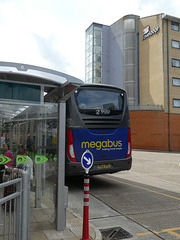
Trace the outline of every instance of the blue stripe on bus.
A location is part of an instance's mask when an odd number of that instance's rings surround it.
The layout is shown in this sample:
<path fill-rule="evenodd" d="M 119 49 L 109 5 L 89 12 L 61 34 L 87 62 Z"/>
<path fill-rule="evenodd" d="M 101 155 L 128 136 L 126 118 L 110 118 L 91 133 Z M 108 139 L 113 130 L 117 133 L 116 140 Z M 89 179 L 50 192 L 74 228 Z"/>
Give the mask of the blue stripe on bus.
<path fill-rule="evenodd" d="M 112 160 L 115 159 L 122 159 L 126 158 L 127 151 L 128 137 L 128 128 L 106 129 L 102 129 L 94 130 L 88 129 L 82 128 L 84 129 L 72 129 L 75 154 L 78 162 L 80 162 L 82 154 L 88 149 L 91 151 L 94 157 L 94 161 Z"/>

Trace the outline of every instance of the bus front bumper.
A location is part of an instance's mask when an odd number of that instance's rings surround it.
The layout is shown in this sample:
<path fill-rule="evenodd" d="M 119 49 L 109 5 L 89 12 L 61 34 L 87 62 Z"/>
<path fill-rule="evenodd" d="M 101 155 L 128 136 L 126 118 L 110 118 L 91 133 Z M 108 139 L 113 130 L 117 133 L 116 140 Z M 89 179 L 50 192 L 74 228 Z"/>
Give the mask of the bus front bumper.
<path fill-rule="evenodd" d="M 125 159 L 110 160 L 100 161 L 94 161 L 92 168 L 89 170 L 89 174 L 92 175 L 102 174 L 109 173 L 114 173 L 116 172 L 130 170 L 132 165 L 132 157 Z M 85 171 L 82 166 L 80 162 L 72 162 L 68 161 L 70 162 L 66 162 L 66 176 L 83 175 L 84 175 Z"/>

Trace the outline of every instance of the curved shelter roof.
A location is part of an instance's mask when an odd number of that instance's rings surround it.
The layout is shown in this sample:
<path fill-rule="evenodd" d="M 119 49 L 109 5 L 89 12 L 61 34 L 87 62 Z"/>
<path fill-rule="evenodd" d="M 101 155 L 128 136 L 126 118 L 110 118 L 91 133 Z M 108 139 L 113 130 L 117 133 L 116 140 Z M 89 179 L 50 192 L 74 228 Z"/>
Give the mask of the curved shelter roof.
<path fill-rule="evenodd" d="M 82 84 L 83 82 L 82 80 L 61 72 L 49 69 L 42 67 L 35 66 L 26 64 L 10 62 L 4 62 L 0 61 L 0 80 L 8 80 L 26 83 L 42 84 L 47 85 L 63 86 L 65 83 Z"/>
<path fill-rule="evenodd" d="M 0 82 L 11 82 L 19 84 L 28 84 L 44 86 L 41 89 L 42 99 L 41 103 L 46 102 L 56 102 L 60 100 L 62 101 L 67 100 L 73 91 L 83 84 L 83 81 L 79 79 L 64 73 L 49 69 L 41 67 L 25 64 L 10 62 L 4 62 L 0 61 Z M 6 102 L 6 99 L 1 99 L 0 106 L 0 115 L 4 117 L 2 118 L 9 119 L 13 118 L 17 115 L 21 113 L 26 110 L 25 107 L 25 103 L 21 101 L 10 100 Z M 4 105 L 5 101 L 7 107 L 5 110 Z M 45 91 L 47 94 L 44 98 L 44 93 Z M 27 103 L 30 104 L 32 103 Z"/>

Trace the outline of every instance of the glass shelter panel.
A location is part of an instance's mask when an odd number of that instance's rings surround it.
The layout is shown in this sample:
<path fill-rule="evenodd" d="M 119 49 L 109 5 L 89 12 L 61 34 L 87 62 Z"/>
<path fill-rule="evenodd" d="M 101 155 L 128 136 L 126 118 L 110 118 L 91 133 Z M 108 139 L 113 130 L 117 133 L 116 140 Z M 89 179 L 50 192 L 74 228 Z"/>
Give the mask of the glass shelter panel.
<path fill-rule="evenodd" d="M 56 185 L 57 173 L 56 174 L 57 166 L 57 136 L 58 114 L 58 106 L 55 104 L 39 104 L 17 103 L 14 101 L 10 103 L 7 101 L 0 101 L 0 154 L 3 154 L 3 144 L 8 144 L 10 151 L 12 151 L 14 158 L 14 166 L 25 169 L 27 166 L 19 156 L 22 155 L 22 150 L 24 150 L 26 155 L 31 159 L 33 164 L 31 182 L 31 208 L 34 208 L 32 215 L 39 209 L 43 209 L 44 217 L 53 223 L 56 209 L 55 208 Z M 39 221 L 35 218 L 31 218 L 35 221 Z"/>
<path fill-rule="evenodd" d="M 1 99 L 9 99 L 20 100 L 24 100 L 38 103 L 41 99 L 40 100 L 41 87 L 36 85 L 22 84 L 13 83 L 7 82 L 0 82 L 0 95 Z"/>

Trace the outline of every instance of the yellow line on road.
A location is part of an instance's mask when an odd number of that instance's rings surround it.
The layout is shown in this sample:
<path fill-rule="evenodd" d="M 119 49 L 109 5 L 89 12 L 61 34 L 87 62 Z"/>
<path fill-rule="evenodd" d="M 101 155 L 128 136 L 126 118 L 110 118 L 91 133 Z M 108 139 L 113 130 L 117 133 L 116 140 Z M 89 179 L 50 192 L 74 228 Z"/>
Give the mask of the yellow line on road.
<path fill-rule="evenodd" d="M 110 180 L 116 182 L 124 184 L 130 186 L 144 190 L 150 192 L 160 195 L 170 198 L 175 199 L 180 201 L 180 198 L 179 198 L 169 195 L 162 193 L 152 190 L 139 186 L 135 185 L 136 184 L 132 184 L 119 180 L 115 179 L 105 176 L 99 176 L 102 178 Z"/>
<path fill-rule="evenodd" d="M 180 227 L 177 227 L 175 228 L 164 229 L 160 232 L 167 232 L 175 236 L 180 238 L 180 234 L 179 234 L 173 231 L 180 230 Z"/>
<path fill-rule="evenodd" d="M 136 233 L 136 236 L 140 237 L 145 236 L 151 234 L 149 232 L 145 232 L 143 233 Z"/>
<path fill-rule="evenodd" d="M 161 232 L 173 231 L 180 230 L 180 227 L 176 227 L 174 228 L 170 228 L 161 230 Z"/>
<path fill-rule="evenodd" d="M 168 233 L 179 238 L 180 238 L 180 234 L 179 234 L 173 231 L 175 231 L 180 230 L 180 227 L 178 227 L 174 228 L 164 229 L 158 232 L 159 231 L 153 231 L 151 232 L 157 234 L 164 233 Z M 136 236 L 140 237 L 152 234 L 149 232 L 145 232 L 143 233 L 136 233 Z"/>
<path fill-rule="evenodd" d="M 172 231 L 167 231 L 168 233 L 172 235 L 180 238 L 180 234 L 177 233 Z"/>

